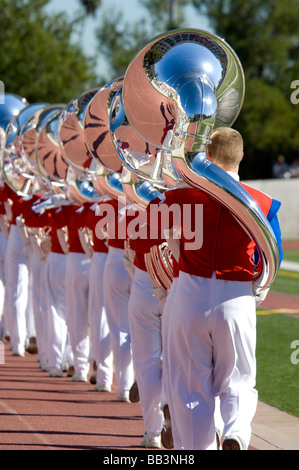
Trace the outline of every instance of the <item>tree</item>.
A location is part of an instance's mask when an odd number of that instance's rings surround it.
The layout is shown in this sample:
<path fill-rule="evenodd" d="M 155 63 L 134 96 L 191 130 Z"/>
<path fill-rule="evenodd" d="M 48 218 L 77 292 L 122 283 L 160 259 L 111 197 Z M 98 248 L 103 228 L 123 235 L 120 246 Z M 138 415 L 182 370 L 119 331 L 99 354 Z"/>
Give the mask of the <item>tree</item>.
<path fill-rule="evenodd" d="M 147 40 L 150 37 L 147 31 L 145 19 L 144 21 L 133 23 L 129 23 L 122 21 L 122 13 L 115 11 L 111 11 L 103 13 L 101 24 L 96 33 L 97 38 L 99 45 L 100 56 L 104 57 L 109 67 L 109 77 L 103 75 L 104 81 L 107 82 L 124 74 L 129 63 L 132 58 L 139 49 Z"/>
<path fill-rule="evenodd" d="M 98 28 L 96 34 L 99 44 L 100 55 L 104 56 L 109 65 L 111 76 L 106 78 L 106 82 L 110 80 L 124 74 L 130 61 L 138 51 L 141 48 L 152 38 L 161 32 L 180 27 L 184 21 L 183 7 L 188 3 L 188 0 L 139 0 L 144 9 L 144 17 L 139 21 L 127 23 L 123 20 L 121 11 L 108 10 L 101 15 L 101 23 Z"/>
<path fill-rule="evenodd" d="M 244 138 L 246 158 L 242 166 L 243 175 L 248 178 L 271 177 L 272 162 L 279 153 L 284 153 L 290 161 L 297 154 L 298 140 L 296 129 L 298 125 L 298 110 L 290 101 L 292 81 L 298 78 L 299 34 L 298 27 L 299 13 L 297 0 L 290 0 L 286 3 L 282 0 L 218 0 L 193 0 L 194 6 L 201 12 L 207 15 L 215 32 L 229 43 L 239 56 L 245 72 L 246 86 L 246 94 L 243 108 L 234 126 L 241 132 Z"/>
<path fill-rule="evenodd" d="M 101 0 L 80 0 L 80 2 L 85 9 L 87 15 L 95 15 L 96 11 L 101 5 Z"/>
<path fill-rule="evenodd" d="M 184 7 L 190 2 L 187 0 L 141 0 L 141 2 L 148 11 L 149 15 L 147 15 L 151 18 L 152 28 L 153 30 L 161 32 L 165 30 L 169 30 L 174 29 L 181 27 L 184 22 L 185 18 L 184 11 Z"/>
<path fill-rule="evenodd" d="M 50 0 L 0 0 L 0 40 L 1 46 L 0 79 L 5 83 L 5 90 L 23 96 L 30 102 L 67 102 L 77 94 L 95 83 L 94 63 L 90 58 L 86 58 L 80 46 L 72 42 L 72 35 L 80 19 L 75 19 L 70 22 L 64 14 L 56 14 L 50 15 L 44 10 Z"/>

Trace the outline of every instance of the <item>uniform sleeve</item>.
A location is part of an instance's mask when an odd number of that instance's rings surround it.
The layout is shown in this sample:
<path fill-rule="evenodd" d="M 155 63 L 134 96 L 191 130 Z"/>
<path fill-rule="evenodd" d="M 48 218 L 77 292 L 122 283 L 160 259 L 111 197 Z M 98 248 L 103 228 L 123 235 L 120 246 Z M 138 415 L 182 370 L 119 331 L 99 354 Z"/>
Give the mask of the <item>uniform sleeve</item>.
<path fill-rule="evenodd" d="M 30 207 L 23 213 L 24 221 L 25 219 L 25 224 L 29 227 L 41 227 L 50 226 L 52 225 L 53 215 L 53 211 L 49 210 L 41 214 L 37 214 L 37 213 L 33 211 L 31 207 Z"/>
<path fill-rule="evenodd" d="M 65 226 L 69 225 L 71 215 L 72 215 L 73 210 L 73 206 L 69 205 L 63 205 L 58 209 L 50 210 L 49 213 L 50 213 L 56 228 L 61 228 Z M 78 214 L 78 218 L 80 217 Z"/>
<path fill-rule="evenodd" d="M 277 213 L 281 206 L 280 202 L 274 199 L 273 200 L 273 201 L 267 218 L 272 228 L 278 245 L 279 255 L 279 265 L 280 267 L 283 257 L 282 243 L 281 236 L 281 231 Z"/>
<path fill-rule="evenodd" d="M 269 222 L 274 233 L 275 238 L 278 246 L 279 258 L 279 267 L 280 267 L 283 257 L 282 243 L 281 236 L 281 231 L 277 213 L 281 205 L 281 203 L 273 198 L 267 217 L 268 222 Z M 254 260 L 256 267 L 257 270 L 259 270 L 260 264 L 260 258 L 259 253 L 257 247 L 254 253 Z"/>

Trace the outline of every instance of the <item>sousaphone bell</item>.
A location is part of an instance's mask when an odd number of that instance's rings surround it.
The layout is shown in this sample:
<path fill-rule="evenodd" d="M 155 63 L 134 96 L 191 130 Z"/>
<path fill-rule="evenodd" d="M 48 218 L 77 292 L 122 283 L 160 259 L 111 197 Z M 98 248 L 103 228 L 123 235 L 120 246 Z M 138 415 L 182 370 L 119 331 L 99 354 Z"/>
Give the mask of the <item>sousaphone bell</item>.
<path fill-rule="evenodd" d="M 235 52 L 225 41 L 212 33 L 195 29 L 178 29 L 161 34 L 150 41 L 136 55 L 128 66 L 123 83 L 123 104 L 127 119 L 141 137 L 150 144 L 171 152 L 173 164 L 178 176 L 188 184 L 209 194 L 230 211 L 255 242 L 263 261 L 263 271 L 255 287 L 256 294 L 269 288 L 275 278 L 278 268 L 279 258 L 277 241 L 268 221 L 251 196 L 228 174 L 205 159 L 205 151 L 212 130 L 218 127 L 231 127 L 239 114 L 244 100 L 245 82 L 242 66 Z"/>

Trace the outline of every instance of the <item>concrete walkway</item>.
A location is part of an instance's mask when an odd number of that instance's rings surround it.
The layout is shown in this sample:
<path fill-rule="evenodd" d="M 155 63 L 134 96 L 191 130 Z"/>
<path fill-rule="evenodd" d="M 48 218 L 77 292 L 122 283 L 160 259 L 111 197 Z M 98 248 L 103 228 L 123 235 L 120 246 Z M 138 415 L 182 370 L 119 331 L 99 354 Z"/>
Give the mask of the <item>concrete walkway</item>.
<path fill-rule="evenodd" d="M 299 272 L 299 263 L 291 261 L 283 260 L 281 264 L 280 269 L 286 270 L 289 271 Z M 299 296 L 299 291 L 298 294 Z"/>
<path fill-rule="evenodd" d="M 288 414 L 264 403 L 259 402 L 257 411 L 252 424 L 252 434 L 251 445 L 253 449 L 260 450 L 299 450 L 299 418 Z"/>

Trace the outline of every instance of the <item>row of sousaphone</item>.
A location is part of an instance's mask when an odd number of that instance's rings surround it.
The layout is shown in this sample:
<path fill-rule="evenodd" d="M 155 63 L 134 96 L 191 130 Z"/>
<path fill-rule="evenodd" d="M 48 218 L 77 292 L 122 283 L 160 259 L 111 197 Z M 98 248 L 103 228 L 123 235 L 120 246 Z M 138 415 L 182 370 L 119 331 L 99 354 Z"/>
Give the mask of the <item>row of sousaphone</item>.
<path fill-rule="evenodd" d="M 264 262 L 262 280 L 257 289 L 268 288 L 274 279 L 278 268 L 278 251 L 275 237 L 266 219 L 247 193 L 227 174 L 205 159 L 205 151 L 211 131 L 216 127 L 232 125 L 242 108 L 245 87 L 243 70 L 239 60 L 232 48 L 221 38 L 205 31 L 193 29 L 167 31 L 148 42 L 131 61 L 124 76 L 115 79 L 103 86 L 87 90 L 74 97 L 68 104 L 29 103 L 15 95 L 5 94 L 7 114 L 0 113 L 2 174 L 13 190 L 22 195 L 43 191 L 49 198 L 53 192 L 67 193 L 67 200 L 81 204 L 87 201 L 97 201 L 104 195 L 116 198 L 125 198 L 128 202 L 146 206 L 150 200 L 180 180 L 209 194 L 230 210 L 256 242 Z M 169 290 L 172 282 L 171 250 L 166 243 L 152 249 L 151 256 L 146 261 L 153 283 Z"/>

